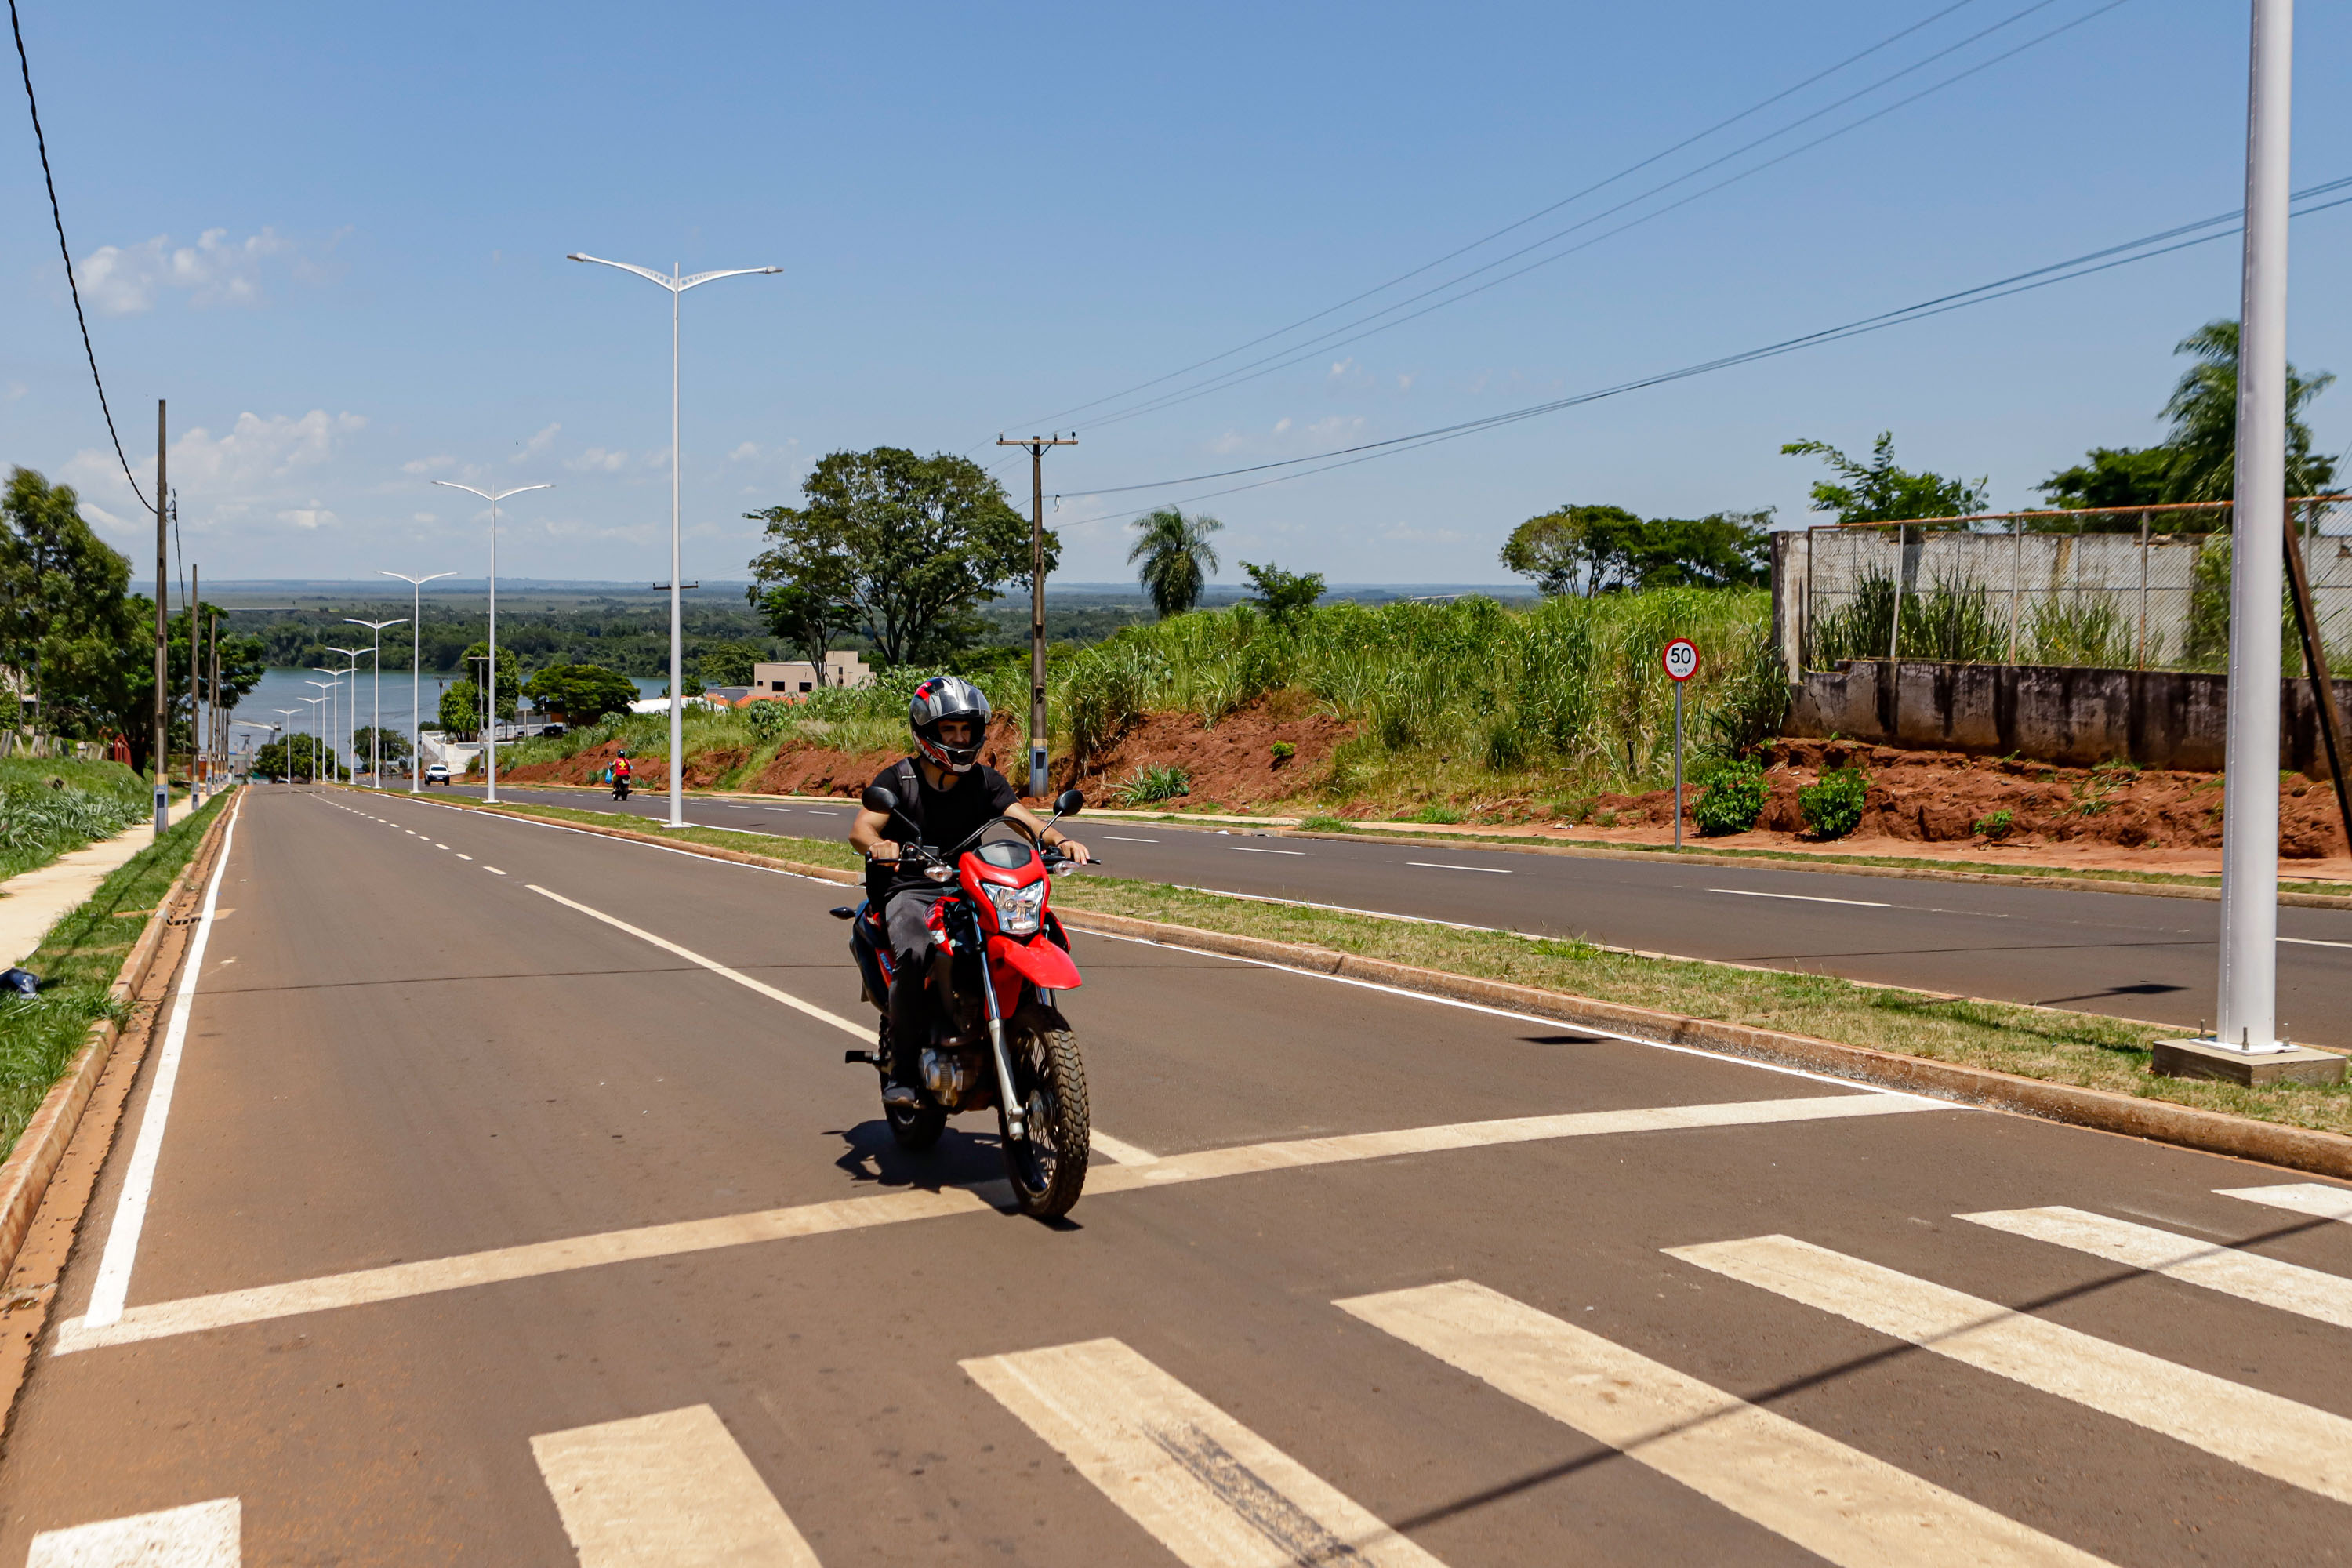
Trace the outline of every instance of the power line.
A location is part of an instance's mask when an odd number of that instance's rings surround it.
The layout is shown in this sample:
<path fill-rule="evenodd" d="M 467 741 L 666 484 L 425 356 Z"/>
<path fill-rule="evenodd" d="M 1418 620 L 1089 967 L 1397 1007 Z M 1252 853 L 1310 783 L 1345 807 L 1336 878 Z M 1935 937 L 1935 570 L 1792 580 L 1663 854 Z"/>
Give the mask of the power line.
<path fill-rule="evenodd" d="M 1295 467 L 1302 471 L 1181 499 L 1177 504 L 1234 493 L 1388 456 L 1633 392 L 1853 337 L 2088 276 L 2227 237 L 2242 226 L 2242 208 L 2114 245 L 1980 285 L 1777 342 L 1572 395 L 1452 425 L 1300 458 L 1140 484 L 1105 488 L 1084 492 L 1095 496 L 1175 487 Z M 2293 200 L 2303 202 L 2352 188 L 2352 175 L 2294 192 Z M 2352 195 L 2305 206 L 2293 216 L 2304 216 L 2352 203 Z"/>
<path fill-rule="evenodd" d="M 2031 49 L 2125 4 L 2126 0 L 2109 0 L 2095 9 L 1862 117 L 1559 252 L 1387 321 L 1379 320 L 1563 238 L 1870 92 L 1917 67 L 1906 67 L 1846 98 L 1529 245 L 1307 342 L 1096 421 L 1094 428 L 1122 422 L 1245 383 L 1417 319 L 1565 258 L 1687 205 L 1863 127 Z M 1926 64 L 2048 5 L 2053 0 L 2036 0 L 2035 4 L 1917 64 Z M 1357 326 L 1367 329 L 1340 338 Z"/>
<path fill-rule="evenodd" d="M 12 29 L 52 214 L 85 351 L 109 432 L 126 479 L 143 509 L 149 508 L 121 445 L 96 360 L 74 272 L 40 121 L 16 0 L 9 0 Z"/>
<path fill-rule="evenodd" d="M 1179 369 L 1051 415 L 1011 422 L 1016 426 L 1038 426 L 1113 402 L 1247 351 L 1381 293 L 1482 247 L 1647 167 L 1771 106 L 1972 4 L 1975 0 L 1958 0 L 1916 23 L 1667 147 L 1461 247 L 1306 317 Z"/>

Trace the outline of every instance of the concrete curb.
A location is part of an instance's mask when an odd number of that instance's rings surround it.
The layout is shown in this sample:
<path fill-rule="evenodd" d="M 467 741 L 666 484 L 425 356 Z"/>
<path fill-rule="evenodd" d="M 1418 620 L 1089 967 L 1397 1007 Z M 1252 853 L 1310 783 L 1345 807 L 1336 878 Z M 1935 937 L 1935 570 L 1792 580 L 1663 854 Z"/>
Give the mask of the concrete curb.
<path fill-rule="evenodd" d="M 0 1170 L 0 1280 L 10 1273 L 53 1177 L 110 1058 L 121 1029 L 113 1019 L 100 1019 L 91 1026 L 85 1045 L 65 1075 L 55 1083 Z M 156 905 L 109 991 L 111 1000 L 127 1006 L 145 984 L 171 920 L 171 910 L 193 878 L 214 853 L 230 813 L 224 810 L 205 830 L 205 837 Z"/>
<path fill-rule="evenodd" d="M 1066 926 L 1344 977 L 1739 1058 L 1794 1067 L 1854 1081 L 2352 1181 L 2352 1137 L 2105 1090 L 2073 1086 L 1715 1020 L 1700 1019 L 1535 987 L 1475 978 L 1312 947 L 1105 913 L 1058 909 Z M 863 885 L 856 872 L 618 828 L 563 822 L 583 832 L 655 844 L 848 886 Z"/>

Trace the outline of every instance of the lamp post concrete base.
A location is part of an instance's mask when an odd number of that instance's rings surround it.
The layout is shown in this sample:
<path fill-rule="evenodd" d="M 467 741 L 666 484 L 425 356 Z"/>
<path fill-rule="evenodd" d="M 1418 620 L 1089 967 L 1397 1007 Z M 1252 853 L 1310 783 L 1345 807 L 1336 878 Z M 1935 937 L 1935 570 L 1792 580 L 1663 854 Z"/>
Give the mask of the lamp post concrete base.
<path fill-rule="evenodd" d="M 2285 1083 L 2333 1086 L 2345 1082 L 2347 1058 L 2333 1052 L 2297 1047 L 2265 1052 L 2246 1051 L 2211 1039 L 2163 1039 L 2155 1043 L 2151 1071 L 2158 1076 L 2219 1080 L 2252 1087 Z"/>

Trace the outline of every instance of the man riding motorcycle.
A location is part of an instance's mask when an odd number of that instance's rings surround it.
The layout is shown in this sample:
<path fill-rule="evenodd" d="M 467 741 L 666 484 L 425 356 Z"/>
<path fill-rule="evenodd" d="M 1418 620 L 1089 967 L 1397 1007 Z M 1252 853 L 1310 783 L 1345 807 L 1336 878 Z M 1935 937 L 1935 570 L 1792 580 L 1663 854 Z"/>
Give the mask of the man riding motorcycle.
<path fill-rule="evenodd" d="M 921 841 L 941 848 L 957 845 L 984 824 L 1001 816 L 1021 825 L 1042 844 L 1083 865 L 1091 858 L 1085 846 L 1047 826 L 1020 804 L 1017 793 L 1001 773 L 977 762 L 991 709 L 980 689 L 959 677 L 940 676 L 923 680 L 910 699 L 908 722 L 917 752 L 879 773 L 873 782 L 891 791 L 902 804 L 895 816 L 919 831 Z M 891 1068 L 884 1102 L 911 1105 L 919 1098 L 912 1085 L 916 1061 L 929 1037 L 924 984 L 932 959 L 933 939 L 928 921 L 932 907 L 949 888 L 897 868 L 900 858 L 892 815 L 862 810 L 851 829 L 850 843 L 867 857 L 869 898 L 878 895 L 895 964 L 888 1002 Z"/>
<path fill-rule="evenodd" d="M 611 777 L 614 787 L 614 799 L 625 799 L 628 794 L 633 767 L 626 751 L 623 749 L 618 752 L 611 769 Z"/>

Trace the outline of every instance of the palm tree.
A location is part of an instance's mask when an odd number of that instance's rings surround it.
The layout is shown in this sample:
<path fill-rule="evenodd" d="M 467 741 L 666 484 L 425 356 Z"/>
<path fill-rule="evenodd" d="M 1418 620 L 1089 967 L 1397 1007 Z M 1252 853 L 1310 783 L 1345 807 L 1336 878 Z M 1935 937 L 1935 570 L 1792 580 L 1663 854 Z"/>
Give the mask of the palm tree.
<path fill-rule="evenodd" d="M 2192 355 L 2198 363 L 2181 377 L 2161 415 L 2172 422 L 2167 445 L 2173 450 L 2170 498 L 2178 502 L 2230 500 L 2234 492 L 2240 324 L 2226 319 L 2210 322 L 2176 345 L 2176 353 Z M 2311 451 L 2312 433 L 2300 416 L 2304 406 L 2335 380 L 2325 372 L 2306 378 L 2289 366 L 2286 374 L 2286 489 L 2292 495 L 2325 493 L 2334 476 L 2334 460 Z"/>
<path fill-rule="evenodd" d="M 1139 535 L 1129 553 L 1129 563 L 1141 563 L 1138 580 L 1150 595 L 1160 618 L 1187 612 L 1198 603 L 1206 577 L 1217 572 L 1221 561 L 1207 537 L 1223 527 L 1219 520 L 1200 514 L 1188 518 L 1176 506 L 1167 506 L 1150 512 L 1132 524 Z"/>

